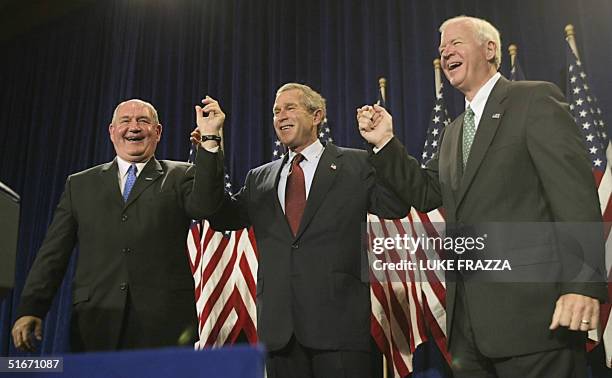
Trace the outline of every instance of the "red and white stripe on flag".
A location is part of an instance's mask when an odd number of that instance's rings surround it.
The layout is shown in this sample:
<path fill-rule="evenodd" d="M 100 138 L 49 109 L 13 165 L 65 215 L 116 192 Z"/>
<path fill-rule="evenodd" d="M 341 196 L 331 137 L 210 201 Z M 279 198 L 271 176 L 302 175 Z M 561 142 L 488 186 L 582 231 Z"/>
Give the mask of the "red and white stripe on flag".
<path fill-rule="evenodd" d="M 207 221 L 192 222 L 187 241 L 187 249 L 195 285 L 195 295 L 198 324 L 199 341 L 195 344 L 195 348 L 217 347 L 235 342 L 241 331 L 245 334 L 249 343 L 257 343 L 256 324 L 256 277 L 258 257 L 254 235 L 252 229 L 245 229 L 229 232 L 225 235 L 212 229 Z"/>
<path fill-rule="evenodd" d="M 604 171 L 594 171 L 596 182 L 598 186 L 598 192 L 603 220 L 605 223 L 606 240 L 605 247 L 605 260 L 608 283 L 608 300 L 612 302 L 612 235 L 610 227 L 612 223 L 612 203 L 611 199 L 612 193 L 612 168 L 609 162 L 612 161 L 612 145 L 608 142 L 606 152 L 607 160 L 607 164 Z M 602 340 L 603 340 L 606 358 L 606 363 L 607 367 L 612 368 L 612 318 L 611 303 L 601 305 L 600 322 L 601 320 L 600 330 L 594 330 L 589 332 L 589 339 L 596 341 L 600 341 L 600 331 Z"/>
<path fill-rule="evenodd" d="M 451 362 L 446 346 L 445 286 L 443 273 L 435 270 L 422 271 L 418 270 L 385 270 L 381 280 L 380 274 L 370 274 L 372 310 L 371 332 L 378 346 L 392 367 L 395 377 L 405 377 L 413 371 L 412 357 L 418 345 L 428 340 L 428 331 L 447 361 Z M 370 246 L 374 237 L 392 237 L 405 234 L 414 237 L 424 235 L 435 237 L 444 235 L 444 217 L 440 210 L 435 210 L 425 214 L 412 209 L 406 218 L 398 220 L 386 220 L 371 214 L 368 215 L 368 232 Z M 436 260 L 440 259 L 439 250 L 418 248 L 414 254 L 400 254 L 417 264 L 419 261 Z M 385 250 L 381 256 L 382 261 L 398 263 L 401 259 L 396 250 Z"/>

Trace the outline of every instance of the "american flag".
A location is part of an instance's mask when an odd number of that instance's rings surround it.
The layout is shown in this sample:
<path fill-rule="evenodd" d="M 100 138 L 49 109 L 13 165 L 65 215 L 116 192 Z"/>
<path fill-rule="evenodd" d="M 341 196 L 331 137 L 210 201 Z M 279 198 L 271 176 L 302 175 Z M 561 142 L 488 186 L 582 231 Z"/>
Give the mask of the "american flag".
<path fill-rule="evenodd" d="M 612 264 L 612 237 L 610 233 L 610 223 L 612 219 L 612 204 L 610 200 L 612 192 L 612 176 L 611 169 L 608 163 L 612 157 L 612 149 L 606 127 L 596 97 L 592 94 L 583 65 L 572 50 L 568 40 L 566 55 L 567 67 L 566 97 L 570 105 L 570 109 L 583 136 L 591 158 L 593 172 L 598 189 L 601 211 L 606 227 L 606 269 L 608 276 L 608 288 L 609 298 L 612 298 L 611 268 Z M 612 316 L 610 304 L 603 304 L 601 311 L 601 321 L 600 330 L 589 332 L 589 338 L 595 341 L 600 341 L 602 336 L 606 355 L 606 365 L 611 368 L 612 360 Z"/>
<path fill-rule="evenodd" d="M 451 359 L 446 346 L 445 284 L 443 274 L 440 270 L 422 271 L 416 270 L 401 274 L 397 271 L 386 271 L 383 278 L 371 272 L 370 276 L 372 309 L 371 332 L 378 346 L 393 368 L 394 377 L 405 377 L 413 371 L 412 357 L 417 347 L 431 336 L 448 363 Z M 444 236 L 444 215 L 440 208 L 427 213 L 420 213 L 413 208 L 405 218 L 398 220 L 387 220 L 368 213 L 368 233 L 370 237 L 385 237 L 408 234 L 414 237 L 425 235 L 433 237 Z M 441 86 L 433 108 L 421 159 L 422 166 L 437 152 L 440 133 L 450 122 L 442 92 Z M 418 249 L 415 254 L 402 255 L 402 258 L 409 258 L 414 262 L 440 259 L 440 251 L 433 249 Z M 396 251 L 390 250 L 379 256 L 383 261 L 396 262 L 401 258 Z M 380 102 L 384 107 L 384 99 L 380 98 Z"/>
<path fill-rule="evenodd" d="M 236 231 L 219 232 L 212 229 L 207 220 L 193 220 L 187 238 L 187 251 L 194 280 L 199 339 L 195 345 L 196 349 L 215 347 L 234 343 L 242 331 L 250 344 L 257 343 L 256 324 L 256 278 L 258 255 L 254 235 L 252 229 L 243 229 Z M 232 196 L 232 186 L 227 172 L 224 180 L 226 193 Z M 190 161 L 194 162 L 195 148 L 190 151 Z"/>

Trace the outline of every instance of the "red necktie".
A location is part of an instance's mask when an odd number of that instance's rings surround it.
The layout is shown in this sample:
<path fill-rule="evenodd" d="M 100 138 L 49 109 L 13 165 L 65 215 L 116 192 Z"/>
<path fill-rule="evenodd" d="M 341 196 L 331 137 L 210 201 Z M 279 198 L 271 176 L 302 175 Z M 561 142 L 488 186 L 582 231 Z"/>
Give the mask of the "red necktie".
<path fill-rule="evenodd" d="M 304 158 L 302 154 L 296 154 L 292 161 L 290 171 L 287 178 L 285 196 L 285 214 L 294 236 L 296 235 L 299 227 L 306 203 L 306 196 L 304 172 L 303 171 L 299 164 Z"/>

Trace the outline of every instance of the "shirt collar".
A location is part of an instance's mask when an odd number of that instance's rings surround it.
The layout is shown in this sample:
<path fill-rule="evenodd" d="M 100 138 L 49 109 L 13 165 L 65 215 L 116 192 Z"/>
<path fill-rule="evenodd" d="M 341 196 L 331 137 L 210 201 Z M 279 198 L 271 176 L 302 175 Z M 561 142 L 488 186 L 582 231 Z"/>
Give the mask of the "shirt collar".
<path fill-rule="evenodd" d="M 124 177 L 127 173 L 128 170 L 132 163 L 128 162 L 117 156 L 116 158 L 118 166 L 120 177 Z M 148 162 L 150 159 L 144 162 L 135 163 L 137 168 L 137 177 Z"/>
<path fill-rule="evenodd" d="M 304 156 L 304 160 L 308 161 L 312 161 L 320 157 L 324 149 L 324 147 L 318 138 L 312 144 L 305 148 L 300 152 Z M 289 150 L 288 162 L 291 162 L 296 154 L 293 150 Z"/>
<path fill-rule="evenodd" d="M 471 102 L 466 99 L 465 104 L 466 110 L 468 106 L 470 106 L 478 120 L 481 117 L 488 98 L 494 86 L 501 76 L 500 72 L 497 72 L 481 87 L 473 98 Z"/>

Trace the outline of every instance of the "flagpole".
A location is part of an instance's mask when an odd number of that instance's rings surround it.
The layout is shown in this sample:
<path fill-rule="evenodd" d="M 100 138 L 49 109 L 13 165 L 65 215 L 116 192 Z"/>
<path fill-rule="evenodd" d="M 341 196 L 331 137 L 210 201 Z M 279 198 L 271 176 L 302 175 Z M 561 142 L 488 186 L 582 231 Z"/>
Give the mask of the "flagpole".
<path fill-rule="evenodd" d="M 437 58 L 433 60 L 434 72 L 435 86 L 435 90 L 436 96 L 439 95 L 442 84 L 441 71 L 441 63 L 439 58 Z"/>
<path fill-rule="evenodd" d="M 518 49 L 516 45 L 514 44 L 510 44 L 508 47 L 508 51 L 510 56 L 511 62 L 511 67 L 514 67 Z"/>
<path fill-rule="evenodd" d="M 580 59 L 578 52 L 576 43 L 575 38 L 574 26 L 571 24 L 565 25 L 565 29 L 566 39 L 570 46 L 577 59 Z"/>
<path fill-rule="evenodd" d="M 379 86 L 380 100 L 377 101 L 377 104 L 386 107 L 386 85 L 387 81 L 385 77 L 380 77 L 378 81 Z M 384 353 L 383 351 L 382 355 L 383 361 L 383 378 L 388 378 L 388 362 Z M 382 103 L 381 105 L 381 101 L 382 99 Z"/>
<path fill-rule="evenodd" d="M 380 77 L 378 81 L 379 87 L 380 98 L 377 102 L 378 105 L 385 106 L 386 108 L 386 85 L 387 81 L 385 77 Z M 383 378 L 388 378 L 388 362 L 384 353 L 383 351 L 382 355 L 383 361 Z M 381 102 L 382 99 L 382 104 Z"/>
<path fill-rule="evenodd" d="M 380 105 L 386 106 L 386 83 L 387 81 L 385 77 L 381 77 L 378 81 L 379 85 L 380 94 L 383 104 Z"/>

